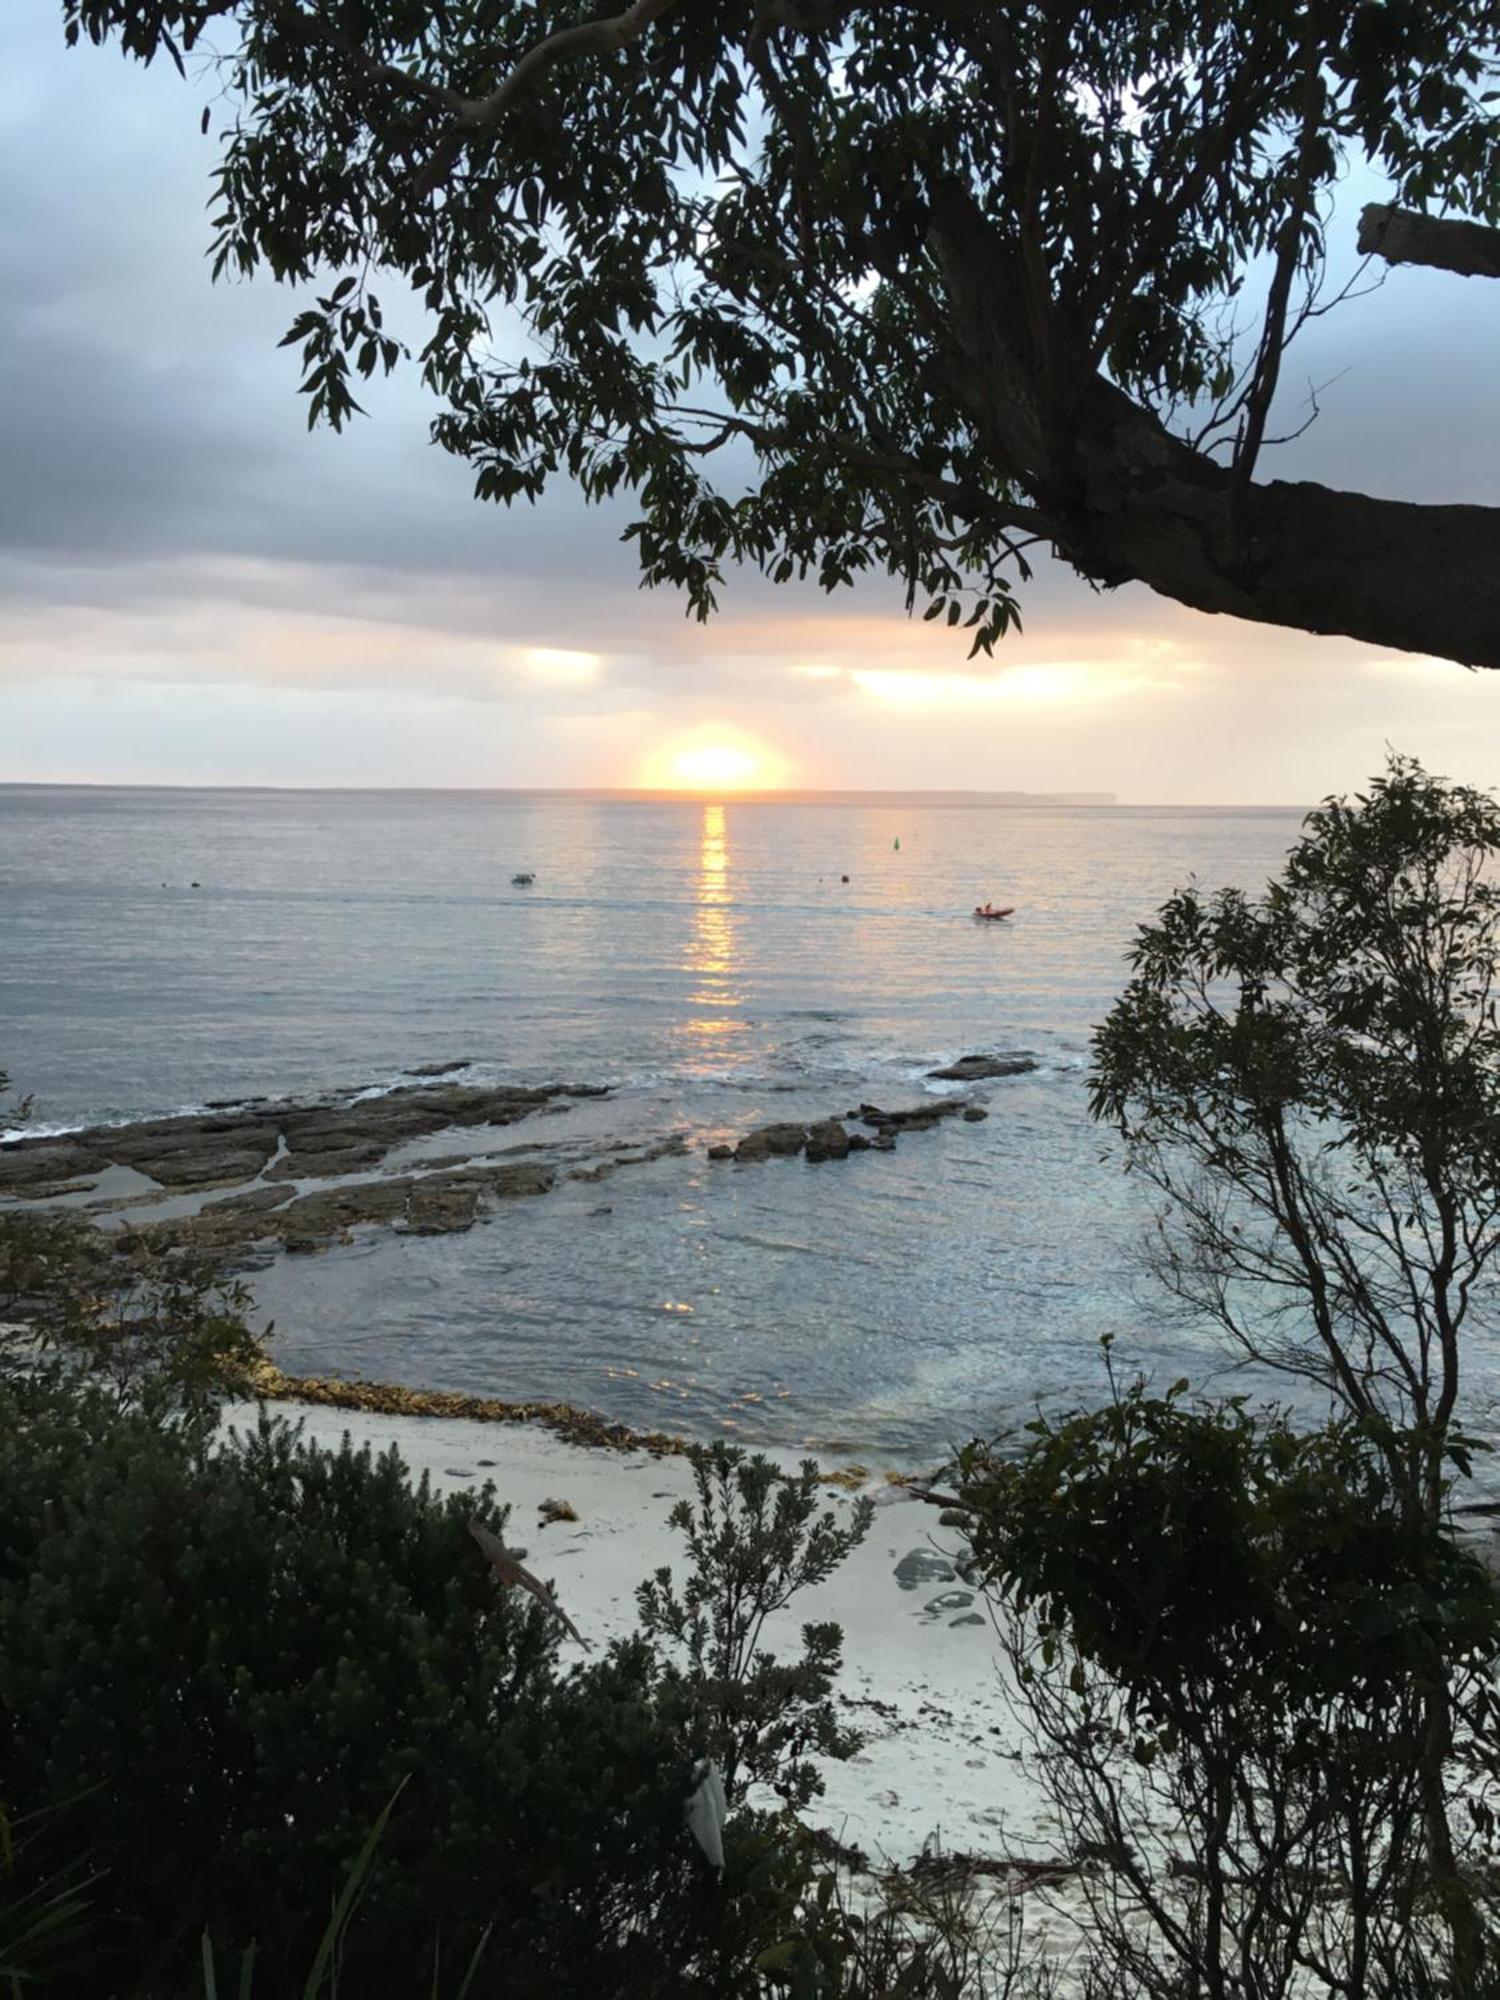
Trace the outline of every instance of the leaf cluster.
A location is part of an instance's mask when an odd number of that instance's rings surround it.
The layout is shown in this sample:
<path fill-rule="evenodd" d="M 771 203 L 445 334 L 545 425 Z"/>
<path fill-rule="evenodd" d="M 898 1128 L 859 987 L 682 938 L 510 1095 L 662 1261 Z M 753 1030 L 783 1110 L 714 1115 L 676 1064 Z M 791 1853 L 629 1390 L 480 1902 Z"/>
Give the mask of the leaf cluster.
<path fill-rule="evenodd" d="M 1155 1731 L 1189 1735 L 1208 1717 L 1255 1743 L 1281 1731 L 1314 1760 L 1324 1754 L 1328 1717 L 1342 1703 L 1370 1712 L 1500 1654 L 1500 1603 L 1478 1560 L 1406 1513 L 1391 1490 L 1382 1455 L 1353 1421 L 1301 1432 L 1281 1413 L 1252 1414 L 1241 1400 L 1195 1407 L 1181 1382 L 1160 1397 L 1136 1383 L 1100 1409 L 1032 1422 L 1018 1455 L 976 1444 L 960 1455 L 961 1492 L 970 1512 L 975 1558 L 1003 1601 L 1035 1618 L 1050 1660 L 1064 1647 L 1120 1687 L 1146 1742 Z"/>

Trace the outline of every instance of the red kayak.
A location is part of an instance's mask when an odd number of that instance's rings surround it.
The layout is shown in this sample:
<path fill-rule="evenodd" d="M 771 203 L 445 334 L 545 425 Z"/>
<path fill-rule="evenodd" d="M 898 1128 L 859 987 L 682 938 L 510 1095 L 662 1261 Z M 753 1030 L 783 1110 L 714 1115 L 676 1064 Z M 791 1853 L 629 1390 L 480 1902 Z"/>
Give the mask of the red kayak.
<path fill-rule="evenodd" d="M 1014 913 L 1014 906 L 998 908 L 987 904 L 982 906 L 976 906 L 973 913 L 975 919 L 988 921 L 992 921 L 1007 918 Z"/>

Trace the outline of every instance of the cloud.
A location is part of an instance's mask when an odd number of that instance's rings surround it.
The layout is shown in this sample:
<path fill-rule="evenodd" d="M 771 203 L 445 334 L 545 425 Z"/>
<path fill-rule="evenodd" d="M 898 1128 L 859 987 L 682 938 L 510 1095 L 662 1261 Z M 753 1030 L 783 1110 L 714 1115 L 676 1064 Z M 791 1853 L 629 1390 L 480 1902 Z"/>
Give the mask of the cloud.
<path fill-rule="evenodd" d="M 1035 663 L 1017 661 L 987 675 L 884 669 L 853 669 L 849 677 L 855 686 L 886 707 L 904 711 L 915 709 L 960 712 L 998 707 L 1068 706 L 1081 714 L 1092 704 L 1146 693 L 1175 690 L 1177 683 L 1169 677 L 1148 675 L 1110 663 L 1068 661 Z"/>
<path fill-rule="evenodd" d="M 114 50 L 66 52 L 49 9 L 9 7 L 0 33 L 0 774 L 274 778 L 279 769 L 334 782 L 616 782 L 717 722 L 813 784 L 1113 787 L 1137 797 L 1304 799 L 1374 769 L 1387 738 L 1483 777 L 1500 749 L 1500 683 L 1350 645 L 1200 616 L 1138 587 L 1098 593 L 1048 561 L 1022 593 L 1024 627 L 988 661 L 966 662 L 963 635 L 904 618 L 895 585 L 873 578 L 836 597 L 735 576 L 720 620 L 699 627 L 672 594 L 640 592 L 632 550 L 619 542 L 629 502 L 591 511 L 567 490 L 512 512 L 476 504 L 468 470 L 427 443 L 428 404 L 411 373 L 376 389 L 371 418 L 340 438 L 305 432 L 294 356 L 275 347 L 298 302 L 269 283 L 212 288 L 205 261 L 207 176 L 216 149 L 196 129 L 205 84 L 126 65 Z M 1322 385 L 1320 422 L 1261 471 L 1419 498 L 1495 500 L 1500 288 L 1400 270 L 1378 292 L 1312 325 L 1287 366 L 1287 410 L 1294 418 L 1308 379 Z"/>

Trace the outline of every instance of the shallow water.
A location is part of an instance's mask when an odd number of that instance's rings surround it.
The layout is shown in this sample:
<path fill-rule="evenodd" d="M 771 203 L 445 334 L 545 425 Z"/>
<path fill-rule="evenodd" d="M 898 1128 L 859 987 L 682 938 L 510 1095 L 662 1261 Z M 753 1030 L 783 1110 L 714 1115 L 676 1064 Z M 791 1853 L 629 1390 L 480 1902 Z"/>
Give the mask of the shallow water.
<path fill-rule="evenodd" d="M 615 1094 L 534 1135 L 692 1133 L 694 1152 L 504 1208 L 468 1235 L 419 1240 L 373 1235 L 314 1259 L 291 1259 L 256 1280 L 283 1366 L 590 1404 L 628 1421 L 895 1458 L 917 1456 L 1026 1414 L 1038 1399 L 1098 1395 L 1103 1333 L 1134 1363 L 1224 1382 L 1222 1355 L 1163 1313 L 1135 1272 L 1143 1209 L 1086 1109 L 1087 1034 L 1121 984 L 1132 928 L 1188 876 L 1258 887 L 1297 834 L 1297 814 L 1273 811 L 735 802 L 709 805 L 509 794 L 210 793 L 0 788 L 0 1057 L 46 1127 L 166 1111 L 233 1096 L 388 1086 L 413 1065 L 468 1058 L 482 1077 L 612 1083 Z M 903 1137 L 896 1154 L 732 1167 L 708 1164 L 702 1145 L 772 1118 L 916 1101 L 928 1069 L 970 1050 L 1030 1050 L 1039 1070 L 979 1087 L 991 1117 Z M 1017 908 L 1006 925 L 976 925 L 967 912 L 987 896 Z"/>

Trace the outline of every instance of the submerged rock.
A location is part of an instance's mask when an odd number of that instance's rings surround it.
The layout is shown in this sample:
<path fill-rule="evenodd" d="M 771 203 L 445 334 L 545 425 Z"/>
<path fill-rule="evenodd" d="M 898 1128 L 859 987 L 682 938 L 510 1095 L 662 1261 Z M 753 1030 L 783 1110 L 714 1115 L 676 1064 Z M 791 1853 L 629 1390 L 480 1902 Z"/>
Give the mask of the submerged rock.
<path fill-rule="evenodd" d="M 1012 1076 L 1031 1072 L 1037 1068 L 1037 1059 L 1027 1055 L 968 1054 L 958 1059 L 952 1064 L 926 1072 L 928 1077 L 935 1080 L 972 1081 Z"/>
<path fill-rule="evenodd" d="M 747 1134 L 735 1147 L 735 1158 L 743 1162 L 757 1162 L 772 1156 L 793 1156 L 803 1151 L 807 1136 L 806 1128 L 800 1124 L 774 1123 L 756 1129 Z"/>
<path fill-rule="evenodd" d="M 963 1100 L 956 1098 L 935 1098 L 916 1106 L 893 1110 L 887 1110 L 867 1102 L 860 1105 L 858 1115 L 862 1122 L 875 1127 L 878 1133 L 887 1135 L 906 1130 L 929 1130 L 943 1119 L 957 1115 L 965 1108 Z"/>
<path fill-rule="evenodd" d="M 809 1127 L 806 1132 L 806 1156 L 809 1161 L 818 1162 L 846 1157 L 851 1149 L 849 1135 L 841 1121 L 836 1118 L 829 1118 Z"/>

